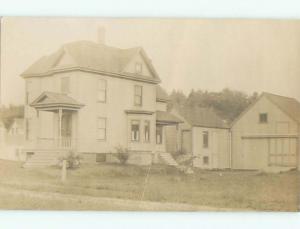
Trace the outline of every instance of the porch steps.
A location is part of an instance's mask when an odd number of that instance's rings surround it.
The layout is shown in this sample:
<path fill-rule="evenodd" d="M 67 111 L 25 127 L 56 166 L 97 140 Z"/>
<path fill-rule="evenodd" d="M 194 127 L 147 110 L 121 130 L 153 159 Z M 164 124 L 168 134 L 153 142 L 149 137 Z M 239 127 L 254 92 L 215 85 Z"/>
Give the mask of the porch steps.
<path fill-rule="evenodd" d="M 23 165 L 24 168 L 41 168 L 56 165 L 59 163 L 59 157 L 60 153 L 57 151 L 53 151 L 47 150 L 49 151 L 42 150 L 44 151 L 35 151 L 34 154 L 28 157 Z"/>
<path fill-rule="evenodd" d="M 175 160 L 170 153 L 160 152 L 159 155 L 159 157 L 163 163 L 168 165 L 177 167 L 178 165 L 178 164 Z"/>

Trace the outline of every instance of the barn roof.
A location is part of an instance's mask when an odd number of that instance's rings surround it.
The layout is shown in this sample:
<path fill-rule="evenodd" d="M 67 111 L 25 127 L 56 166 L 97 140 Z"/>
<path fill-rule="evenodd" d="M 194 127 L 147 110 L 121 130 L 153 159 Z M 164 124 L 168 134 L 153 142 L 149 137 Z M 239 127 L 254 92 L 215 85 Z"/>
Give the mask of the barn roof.
<path fill-rule="evenodd" d="M 157 85 L 156 88 L 156 100 L 160 102 L 167 102 L 169 99 L 168 95 L 164 89 L 159 85 Z"/>
<path fill-rule="evenodd" d="M 282 111 L 286 113 L 293 119 L 299 123 L 300 123 L 300 103 L 294 98 L 287 97 L 273 94 L 264 92 L 263 95 L 264 95 L 272 102 L 279 107 Z"/>
<path fill-rule="evenodd" d="M 127 77 L 135 79 L 152 81 L 158 83 L 160 80 L 149 58 L 141 47 L 137 47 L 126 49 L 122 49 L 108 46 L 103 44 L 99 44 L 89 41 L 78 41 L 65 44 L 58 50 L 50 55 L 42 57 L 20 75 L 25 78 L 28 77 L 50 75 L 56 72 L 67 70 L 80 70 L 93 71 L 103 73 L 119 74 L 119 76 Z M 155 78 L 150 78 L 145 76 L 124 72 L 125 68 L 129 63 L 139 52 Z M 68 54 L 72 59 L 74 63 L 70 63 L 66 66 L 56 66 L 64 54 Z"/>
<path fill-rule="evenodd" d="M 184 108 L 180 113 L 186 120 L 189 124 L 193 126 L 197 126 L 213 128 L 229 128 L 229 127 L 226 122 L 223 121 L 215 112 L 212 108 L 204 107 L 195 107 L 193 108 Z"/>
<path fill-rule="evenodd" d="M 294 120 L 299 123 L 300 123 L 300 103 L 294 98 L 278 95 L 266 92 L 263 92 L 256 100 L 256 101 L 252 103 L 231 123 L 231 127 L 232 126 L 246 113 L 263 97 L 267 98 L 270 102 L 276 105 L 279 109 L 285 113 Z"/>

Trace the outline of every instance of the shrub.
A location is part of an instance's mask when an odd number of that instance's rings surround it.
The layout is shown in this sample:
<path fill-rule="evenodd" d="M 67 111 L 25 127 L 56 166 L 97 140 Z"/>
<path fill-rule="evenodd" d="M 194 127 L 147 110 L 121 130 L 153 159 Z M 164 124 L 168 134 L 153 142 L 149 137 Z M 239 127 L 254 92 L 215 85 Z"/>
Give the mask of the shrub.
<path fill-rule="evenodd" d="M 126 164 L 126 163 L 129 158 L 129 151 L 128 149 L 121 146 L 117 146 L 119 147 L 116 147 L 116 156 L 122 165 Z"/>
<path fill-rule="evenodd" d="M 73 151 L 69 151 L 66 155 L 60 158 L 60 166 L 62 166 L 63 159 L 64 160 L 66 160 L 67 164 L 67 169 L 73 169 L 78 168 L 80 167 L 80 163 L 81 157 L 78 155 Z"/>

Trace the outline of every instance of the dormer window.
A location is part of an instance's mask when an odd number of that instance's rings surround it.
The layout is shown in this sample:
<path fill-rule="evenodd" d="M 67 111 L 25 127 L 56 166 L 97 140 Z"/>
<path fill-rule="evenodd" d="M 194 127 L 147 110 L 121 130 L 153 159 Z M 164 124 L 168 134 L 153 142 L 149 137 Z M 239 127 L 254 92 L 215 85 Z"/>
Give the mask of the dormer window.
<path fill-rule="evenodd" d="M 259 123 L 267 123 L 268 121 L 268 114 L 266 113 L 260 113 L 259 116 Z"/>
<path fill-rule="evenodd" d="M 135 73 L 141 74 L 142 72 L 142 63 L 138 62 L 135 64 Z"/>

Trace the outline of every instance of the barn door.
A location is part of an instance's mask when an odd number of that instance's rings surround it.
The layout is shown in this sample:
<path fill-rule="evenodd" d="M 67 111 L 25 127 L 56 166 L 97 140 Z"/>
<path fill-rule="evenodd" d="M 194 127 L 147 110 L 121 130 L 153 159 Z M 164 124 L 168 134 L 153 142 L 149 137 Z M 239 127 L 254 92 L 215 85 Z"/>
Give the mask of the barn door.
<path fill-rule="evenodd" d="M 242 156 L 243 168 L 246 169 L 260 169 L 266 167 L 268 162 L 267 161 L 269 148 L 267 139 L 261 138 L 262 139 L 256 138 L 258 139 L 244 139 L 242 140 L 243 146 L 243 152 Z"/>

